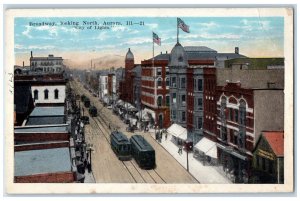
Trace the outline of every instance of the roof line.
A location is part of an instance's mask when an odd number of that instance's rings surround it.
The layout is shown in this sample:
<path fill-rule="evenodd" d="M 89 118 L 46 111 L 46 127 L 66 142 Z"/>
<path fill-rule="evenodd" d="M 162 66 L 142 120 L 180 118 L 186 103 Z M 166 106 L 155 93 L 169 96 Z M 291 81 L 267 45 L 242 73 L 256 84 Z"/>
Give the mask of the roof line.
<path fill-rule="evenodd" d="M 68 126 L 68 124 L 47 124 L 45 125 L 37 125 L 23 126 L 15 126 L 14 129 L 23 128 L 23 129 L 26 128 L 24 129 L 29 128 L 34 128 L 49 127 L 61 127 Z"/>

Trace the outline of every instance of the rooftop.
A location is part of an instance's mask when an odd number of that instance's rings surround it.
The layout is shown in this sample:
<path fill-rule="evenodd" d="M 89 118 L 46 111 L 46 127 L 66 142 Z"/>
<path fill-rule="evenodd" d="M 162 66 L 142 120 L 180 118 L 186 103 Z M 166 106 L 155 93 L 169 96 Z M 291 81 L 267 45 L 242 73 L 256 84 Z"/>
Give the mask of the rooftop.
<path fill-rule="evenodd" d="M 35 107 L 34 109 L 30 115 L 30 117 L 34 117 L 51 116 L 63 116 L 64 114 L 64 106 L 58 106 L 54 107 Z"/>
<path fill-rule="evenodd" d="M 269 144 L 276 155 L 276 156 L 281 157 L 285 156 L 284 155 L 284 132 L 282 131 L 263 131 L 262 134 L 263 136 Z"/>
<path fill-rule="evenodd" d="M 70 157 L 69 148 L 54 148 L 56 149 L 51 149 L 35 150 L 15 152 L 14 167 L 15 173 L 14 171 L 14 176 L 19 176 L 32 175 L 46 173 L 53 173 L 60 172 L 71 171 L 71 161 Z"/>
<path fill-rule="evenodd" d="M 205 46 L 185 46 L 184 49 L 186 52 L 204 52 L 217 53 L 217 51 L 213 49 L 209 48 Z"/>
<path fill-rule="evenodd" d="M 14 129 L 14 133 L 43 133 L 41 132 L 49 133 L 53 132 L 60 133 L 64 133 L 68 132 L 67 130 L 67 126 L 65 125 L 61 125 L 63 126 L 39 126 L 33 127 L 35 126 L 29 126 L 15 127 Z"/>
<path fill-rule="evenodd" d="M 29 117 L 27 121 L 26 126 L 33 125 L 45 125 L 60 124 L 64 124 L 65 122 L 65 117 L 63 116 L 36 116 L 34 117 Z"/>

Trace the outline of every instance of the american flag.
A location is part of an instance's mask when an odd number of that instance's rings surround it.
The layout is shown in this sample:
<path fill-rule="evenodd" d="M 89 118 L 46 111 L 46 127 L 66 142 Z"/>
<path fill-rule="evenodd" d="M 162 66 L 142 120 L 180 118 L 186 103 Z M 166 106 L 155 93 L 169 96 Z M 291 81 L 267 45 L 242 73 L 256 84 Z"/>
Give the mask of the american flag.
<path fill-rule="evenodd" d="M 157 34 L 153 32 L 153 42 L 160 46 L 161 44 L 161 38 L 159 38 Z"/>
<path fill-rule="evenodd" d="M 185 32 L 190 33 L 189 28 L 189 26 L 184 23 L 184 21 L 179 18 L 177 18 L 178 29 L 179 28 L 180 28 Z"/>

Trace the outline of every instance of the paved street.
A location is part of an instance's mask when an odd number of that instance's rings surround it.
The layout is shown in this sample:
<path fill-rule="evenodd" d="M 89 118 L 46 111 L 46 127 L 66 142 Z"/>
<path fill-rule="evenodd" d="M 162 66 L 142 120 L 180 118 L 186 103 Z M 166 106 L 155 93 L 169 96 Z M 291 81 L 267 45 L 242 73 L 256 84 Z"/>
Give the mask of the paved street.
<path fill-rule="evenodd" d="M 156 151 L 156 163 L 157 167 L 153 170 L 144 170 L 140 169 L 134 160 L 125 162 L 119 161 L 110 147 L 108 135 L 109 136 L 110 131 L 107 125 L 109 121 L 112 128 L 115 128 L 121 131 L 129 137 L 134 134 L 125 131 L 127 125 L 122 122 L 119 117 L 113 114 L 112 111 L 104 107 L 100 102 L 97 97 L 92 96 L 82 85 L 72 80 L 71 84 L 76 94 L 85 95 L 90 98 L 92 104 L 98 109 L 98 114 L 102 117 L 90 118 L 90 124 L 85 127 L 86 142 L 89 144 L 93 144 L 92 161 L 92 166 L 93 174 L 97 183 L 198 183 L 198 181 L 189 173 L 186 170 L 169 152 L 154 140 L 150 133 L 137 133 L 143 135 Z M 85 108 L 84 114 L 89 116 L 87 108 Z M 84 106 L 82 102 L 80 106 Z M 105 126 L 104 120 L 106 124 Z"/>

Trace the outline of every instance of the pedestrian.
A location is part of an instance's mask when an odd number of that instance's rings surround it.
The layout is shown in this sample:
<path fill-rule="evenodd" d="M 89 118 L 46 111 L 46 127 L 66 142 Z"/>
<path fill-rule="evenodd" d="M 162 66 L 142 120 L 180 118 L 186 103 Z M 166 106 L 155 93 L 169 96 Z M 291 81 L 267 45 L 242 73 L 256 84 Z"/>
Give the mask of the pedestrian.
<path fill-rule="evenodd" d="M 165 133 L 165 140 L 167 140 L 167 133 Z"/>

